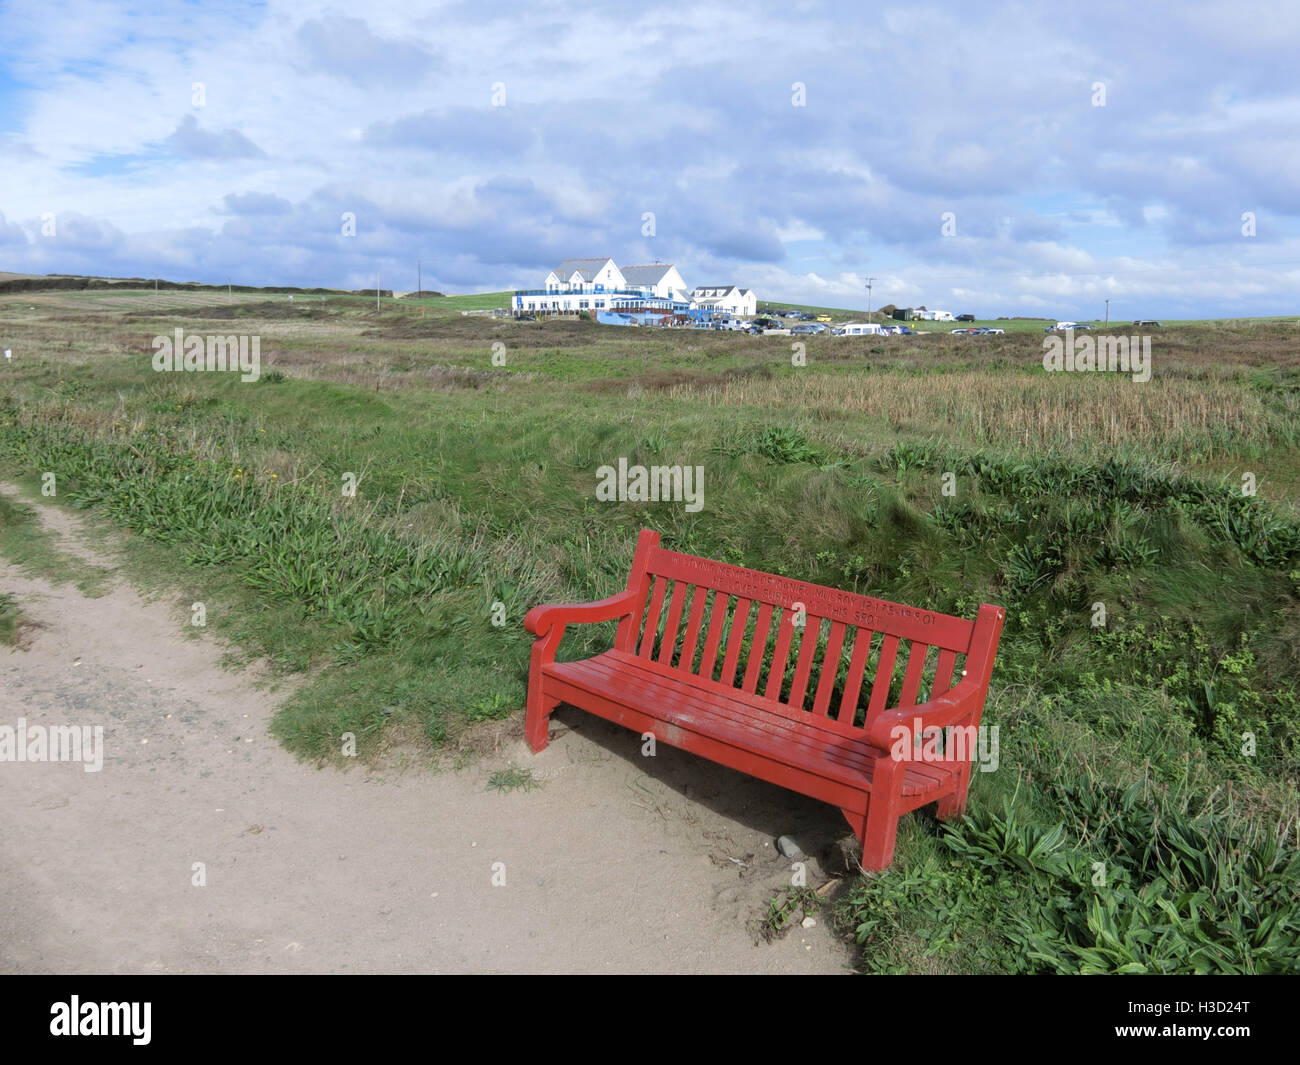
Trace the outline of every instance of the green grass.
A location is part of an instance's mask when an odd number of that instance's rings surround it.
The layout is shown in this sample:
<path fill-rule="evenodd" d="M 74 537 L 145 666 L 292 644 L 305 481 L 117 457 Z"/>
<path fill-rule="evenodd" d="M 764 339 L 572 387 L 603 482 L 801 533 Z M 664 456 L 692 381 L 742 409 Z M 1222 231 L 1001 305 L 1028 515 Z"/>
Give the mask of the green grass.
<path fill-rule="evenodd" d="M 536 787 L 541 786 L 541 782 L 535 778 L 532 769 L 519 767 L 512 765 L 507 768 L 491 772 L 487 782 L 487 790 L 494 790 L 504 793 L 517 790 L 529 791 Z"/>
<path fill-rule="evenodd" d="M 10 594 L 0 592 L 0 644 L 12 646 L 16 643 L 21 616 L 14 597 Z"/>
<path fill-rule="evenodd" d="M 87 595 L 96 596 L 104 594 L 112 579 L 112 572 L 91 564 L 63 550 L 56 535 L 42 526 L 32 506 L 23 500 L 0 494 L 0 557 L 21 567 L 24 571 L 58 583 L 71 582 Z M 24 477 L 31 498 L 39 498 L 38 482 Z"/>
<path fill-rule="evenodd" d="M 791 366 L 789 339 L 609 329 L 572 321 L 527 325 L 436 311 L 437 300 L 298 309 L 258 299 L 235 307 L 282 381 L 244 385 L 232 377 L 152 374 L 143 346 L 179 321 L 194 332 L 220 329 L 210 311 L 51 311 L 13 324 L 21 358 L 0 377 L 0 472 L 32 484 L 43 470 L 59 473 L 60 499 L 135 531 L 128 553 L 183 600 L 208 603 L 208 623 L 242 663 L 260 658 L 300 682 L 273 724 L 283 743 L 306 758 L 337 758 L 341 733 L 354 732 L 363 758 L 400 739 L 435 749 L 474 724 L 521 714 L 530 644 L 521 619 L 537 603 L 600 599 L 623 585 L 638 528 L 653 527 L 676 549 L 968 617 L 985 600 L 1009 611 L 986 720 L 1002 728 L 1002 770 L 975 777 L 969 821 L 953 831 L 920 814 L 903 820 L 895 868 L 850 890 L 842 919 L 864 946 L 863 968 L 966 971 L 1274 968 L 1291 964 L 1297 917 L 1277 900 L 1297 884 L 1294 855 L 1300 740 L 1300 486 L 1296 479 L 1300 388 L 1291 365 L 1292 326 L 1269 322 L 1170 331 L 1149 387 L 1116 380 L 1042 382 L 1041 328 L 974 347 L 962 338 L 926 337 L 924 347 L 808 341 L 808 367 Z M 706 508 L 595 501 L 596 470 L 623 457 L 630 463 L 704 465 Z M 1230 858 L 1226 881 L 1210 884 L 1163 838 L 1150 813 Z M 608 645 L 612 624 L 570 629 L 560 656 L 575 659 Z M 0 553 L 29 551 L 0 514 Z M 1102 888 L 1092 887 L 1092 860 L 1118 863 Z M 1104 835 L 1085 797 L 1095 790 L 1108 821 Z M 1257 474 L 1259 494 L 1241 494 L 1242 470 Z M 943 495 L 943 473 L 954 473 L 959 494 Z M 1106 626 L 1092 626 L 1095 602 L 1107 606 Z M 506 366 L 490 362 L 495 343 L 504 345 Z"/>

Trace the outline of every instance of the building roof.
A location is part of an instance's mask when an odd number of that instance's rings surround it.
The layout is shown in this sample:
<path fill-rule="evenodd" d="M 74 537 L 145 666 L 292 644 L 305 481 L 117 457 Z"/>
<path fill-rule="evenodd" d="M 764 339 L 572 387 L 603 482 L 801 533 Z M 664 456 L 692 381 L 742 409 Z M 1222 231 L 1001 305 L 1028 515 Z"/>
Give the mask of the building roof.
<path fill-rule="evenodd" d="M 659 283 L 670 270 L 674 269 L 674 264 L 667 263 L 663 264 L 641 265 L 633 265 L 620 267 L 621 272 L 628 283 L 635 285 L 653 285 Z"/>
<path fill-rule="evenodd" d="M 576 272 L 580 274 L 584 280 L 590 281 L 600 268 L 612 261 L 612 257 L 588 257 L 563 260 L 554 272 L 563 279 L 566 280 Z"/>

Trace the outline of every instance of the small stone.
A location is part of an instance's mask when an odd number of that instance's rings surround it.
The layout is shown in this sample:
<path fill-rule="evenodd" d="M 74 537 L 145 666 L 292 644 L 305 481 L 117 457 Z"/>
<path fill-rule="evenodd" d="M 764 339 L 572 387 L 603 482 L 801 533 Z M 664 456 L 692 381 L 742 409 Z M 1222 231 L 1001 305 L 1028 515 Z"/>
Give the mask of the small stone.
<path fill-rule="evenodd" d="M 816 926 L 817 922 L 812 916 L 805 916 L 801 924 L 801 928 L 808 929 Z"/>
<path fill-rule="evenodd" d="M 777 847 L 784 857 L 792 859 L 800 857 L 802 852 L 798 844 L 789 836 L 783 835 L 777 839 Z"/>

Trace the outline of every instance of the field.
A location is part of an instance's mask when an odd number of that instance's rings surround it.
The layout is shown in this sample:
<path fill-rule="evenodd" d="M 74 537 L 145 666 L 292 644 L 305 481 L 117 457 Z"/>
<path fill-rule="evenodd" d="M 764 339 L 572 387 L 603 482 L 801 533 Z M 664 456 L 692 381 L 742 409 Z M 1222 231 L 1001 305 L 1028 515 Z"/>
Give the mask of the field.
<path fill-rule="evenodd" d="M 459 310 L 502 305 L 501 295 L 374 302 L 362 298 L 97 290 L 23 293 L 0 298 L 0 346 L 14 353 L 0 368 L 0 472 L 35 493 L 53 472 L 59 500 L 129 528 L 154 579 L 202 600 L 235 665 L 260 660 L 305 679 L 275 719 L 279 739 L 304 758 L 335 759 L 341 733 L 353 731 L 366 757 L 399 744 L 432 751 L 481 721 L 521 719 L 529 645 L 521 619 L 536 603 L 601 599 L 621 586 L 638 529 L 652 526 L 680 550 L 969 617 L 981 601 L 1006 605 L 1009 615 L 985 719 L 1001 733 L 999 771 L 975 774 L 968 820 L 948 829 L 923 812 L 904 819 L 892 869 L 845 885 L 837 902 L 841 930 L 861 943 L 861 968 L 875 972 L 1280 972 L 1300 969 L 1300 688 L 1300 338 L 1294 321 L 1183 324 L 1153 332 L 1151 381 L 1138 385 L 1122 374 L 1045 374 L 1040 322 L 1001 337 L 805 338 L 807 365 L 792 365 L 790 338 L 610 328 L 575 320 L 531 324 L 461 316 Z M 152 338 L 185 332 L 260 336 L 261 379 L 243 384 L 234 373 L 154 373 Z M 597 502 L 596 469 L 626 462 L 703 466 L 705 506 Z M 565 656 L 588 655 L 613 633 L 604 625 L 566 636 Z M 0 601 L 2 628 L 23 605 Z M 0 537 L 22 519 L 0 510 Z"/>

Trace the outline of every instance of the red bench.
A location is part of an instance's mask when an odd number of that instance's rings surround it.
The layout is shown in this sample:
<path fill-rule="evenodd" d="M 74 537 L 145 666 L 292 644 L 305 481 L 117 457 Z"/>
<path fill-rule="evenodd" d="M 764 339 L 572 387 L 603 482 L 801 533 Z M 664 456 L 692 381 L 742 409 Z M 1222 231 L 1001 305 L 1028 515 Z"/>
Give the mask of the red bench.
<path fill-rule="evenodd" d="M 971 768 L 969 744 L 965 759 L 924 758 L 908 753 L 901 734 L 920 743 L 934 728 L 979 726 L 1003 621 L 1003 608 L 984 604 L 974 622 L 679 553 L 660 547 L 657 532 L 641 532 L 626 590 L 590 604 L 537 606 L 523 622 L 533 636 L 525 734 L 535 753 L 547 746 L 549 714 L 563 701 L 705 758 L 840 807 L 863 847 L 862 867 L 881 870 L 892 861 L 898 819 L 909 811 L 936 801 L 940 818 L 956 818 L 964 812 Z M 612 649 L 583 661 L 557 662 L 554 657 L 567 625 L 619 620 Z"/>

